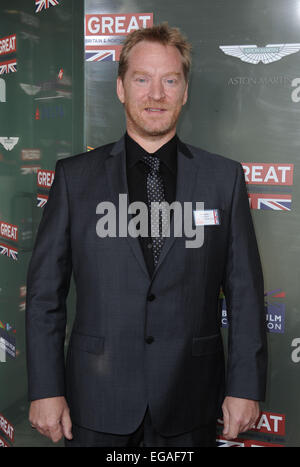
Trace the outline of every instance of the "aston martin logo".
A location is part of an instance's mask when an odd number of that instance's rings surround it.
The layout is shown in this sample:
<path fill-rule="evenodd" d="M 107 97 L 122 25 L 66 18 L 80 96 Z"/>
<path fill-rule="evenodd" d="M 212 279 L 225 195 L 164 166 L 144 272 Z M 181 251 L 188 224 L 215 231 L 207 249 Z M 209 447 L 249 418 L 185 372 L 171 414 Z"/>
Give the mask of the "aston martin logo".
<path fill-rule="evenodd" d="M 19 137 L 0 137 L 0 143 L 3 145 L 6 150 L 11 151 L 18 142 L 19 141 Z"/>
<path fill-rule="evenodd" d="M 269 44 L 264 47 L 259 47 L 255 45 L 237 45 L 221 46 L 219 47 L 225 54 L 239 58 L 243 61 L 248 63 L 257 64 L 260 62 L 267 64 L 274 62 L 279 60 L 285 56 L 296 53 L 300 50 L 300 42 L 295 44 Z"/>

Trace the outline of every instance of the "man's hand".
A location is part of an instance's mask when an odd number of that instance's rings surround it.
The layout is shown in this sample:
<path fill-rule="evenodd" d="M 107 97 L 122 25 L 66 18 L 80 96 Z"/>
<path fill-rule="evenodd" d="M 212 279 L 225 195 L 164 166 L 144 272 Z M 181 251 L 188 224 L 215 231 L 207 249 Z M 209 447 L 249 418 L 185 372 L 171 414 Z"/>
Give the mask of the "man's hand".
<path fill-rule="evenodd" d="M 224 438 L 229 440 L 237 437 L 240 432 L 244 432 L 252 428 L 258 417 L 260 412 L 259 405 L 257 401 L 233 397 L 227 396 L 224 401 L 222 406 L 224 426 L 223 433 Z"/>
<path fill-rule="evenodd" d="M 58 397 L 54 397 L 36 400 L 30 403 L 29 420 L 32 426 L 38 430 L 41 434 L 50 438 L 53 442 L 57 442 L 64 436 L 69 440 L 73 438 L 71 430 L 72 425 L 69 413 L 69 409 L 66 400 L 62 395 Z"/>

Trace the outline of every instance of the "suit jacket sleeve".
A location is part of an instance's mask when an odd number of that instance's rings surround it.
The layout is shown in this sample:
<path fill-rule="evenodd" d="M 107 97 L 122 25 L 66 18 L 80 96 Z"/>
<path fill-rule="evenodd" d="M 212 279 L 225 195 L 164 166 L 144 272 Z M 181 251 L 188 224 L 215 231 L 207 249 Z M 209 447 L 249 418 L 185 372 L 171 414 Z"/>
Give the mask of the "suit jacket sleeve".
<path fill-rule="evenodd" d="M 264 307 L 264 290 L 262 269 L 250 210 L 243 169 L 239 163 L 232 203 L 226 267 L 223 283 L 229 324 L 228 343 L 227 384 L 226 394 L 230 396 L 258 400 L 264 400 L 265 396 L 267 357 L 266 326 L 266 319 Z"/>
<path fill-rule="evenodd" d="M 27 357 L 29 396 L 30 400 L 64 395 L 64 348 L 66 317 L 66 308 L 65 301 L 69 290 L 72 267 L 71 258 L 68 196 L 62 161 L 57 161 L 54 180 L 50 190 L 47 204 L 45 205 L 27 275 L 26 323 Z"/>

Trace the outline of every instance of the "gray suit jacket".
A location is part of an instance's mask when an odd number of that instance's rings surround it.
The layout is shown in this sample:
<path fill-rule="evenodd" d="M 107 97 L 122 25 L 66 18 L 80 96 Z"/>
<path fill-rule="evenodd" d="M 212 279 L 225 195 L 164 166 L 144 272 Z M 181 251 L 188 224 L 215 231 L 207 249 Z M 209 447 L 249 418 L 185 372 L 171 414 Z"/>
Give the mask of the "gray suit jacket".
<path fill-rule="evenodd" d="M 107 145 L 86 153 L 57 161 L 55 176 L 40 224 L 28 272 L 26 316 L 29 392 L 30 400 L 65 395 L 69 404 L 73 422 L 93 430 L 121 434 L 133 432 L 141 421 L 148 403 L 154 426 L 163 435 L 174 435 L 188 431 L 216 419 L 224 394 L 251 399 L 264 399 L 267 357 L 262 271 L 249 207 L 242 166 L 238 163 L 179 142 L 176 201 L 203 201 L 205 209 L 219 209 L 220 225 L 204 226 L 204 245 L 200 248 L 185 248 L 186 236 L 175 237 L 173 231 L 165 243 L 153 275 L 149 276 L 138 239 L 130 236 L 100 238 L 95 231 L 99 216 L 95 208 L 101 201 L 112 201 L 117 207 L 120 193 L 128 193 L 124 142 L 123 138 L 116 143 Z M 76 314 L 65 363 L 64 348 L 66 317 L 66 300 L 73 271 L 77 295 Z M 229 323 L 229 341 L 226 379 L 224 373 L 224 356 L 220 327 L 219 291 L 222 285 L 226 297 Z"/>

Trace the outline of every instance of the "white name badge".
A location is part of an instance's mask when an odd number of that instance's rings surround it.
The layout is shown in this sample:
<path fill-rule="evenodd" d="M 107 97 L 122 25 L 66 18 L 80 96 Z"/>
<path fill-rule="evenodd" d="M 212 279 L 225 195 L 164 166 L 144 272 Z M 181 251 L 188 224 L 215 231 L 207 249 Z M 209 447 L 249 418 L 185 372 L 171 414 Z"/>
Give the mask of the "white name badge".
<path fill-rule="evenodd" d="M 213 209 L 209 210 L 195 210 L 193 211 L 195 223 L 196 226 L 207 225 L 220 225 L 220 221 L 219 210 L 217 209 Z"/>

